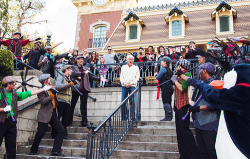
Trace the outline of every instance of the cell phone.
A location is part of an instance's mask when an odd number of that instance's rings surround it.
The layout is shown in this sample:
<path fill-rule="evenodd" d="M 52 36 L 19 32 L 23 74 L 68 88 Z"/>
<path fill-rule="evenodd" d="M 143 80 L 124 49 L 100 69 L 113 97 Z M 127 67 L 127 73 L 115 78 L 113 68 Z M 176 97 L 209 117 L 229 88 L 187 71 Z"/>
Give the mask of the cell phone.
<path fill-rule="evenodd" d="M 142 52 L 140 52 L 140 55 L 142 55 Z"/>

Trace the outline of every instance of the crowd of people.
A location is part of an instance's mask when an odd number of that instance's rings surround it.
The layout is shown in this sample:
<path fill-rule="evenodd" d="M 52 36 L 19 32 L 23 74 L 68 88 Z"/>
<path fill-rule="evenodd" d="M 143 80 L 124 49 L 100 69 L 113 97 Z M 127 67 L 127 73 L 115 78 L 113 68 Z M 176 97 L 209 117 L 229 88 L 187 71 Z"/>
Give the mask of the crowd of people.
<path fill-rule="evenodd" d="M 28 65 L 26 69 L 33 68 L 41 70 L 43 73 L 38 80 L 41 84 L 43 88 L 37 90 L 22 92 L 18 92 L 14 91 L 17 79 L 12 76 L 7 76 L 2 79 L 4 88 L 1 92 L 0 99 L 0 146 L 4 137 L 7 154 L 7 158 L 14 159 L 16 155 L 16 138 L 17 102 L 37 93 L 41 106 L 37 118 L 38 122 L 38 126 L 34 141 L 30 151 L 30 155 L 36 155 L 40 142 L 47 130 L 48 124 L 52 126 L 52 131 L 51 135 L 54 140 L 54 145 L 51 154 L 53 156 L 62 156 L 61 149 L 63 139 L 67 139 L 67 127 L 72 125 L 74 110 L 77 102 L 80 96 L 80 107 L 82 118 L 82 127 L 88 126 L 87 109 L 87 104 L 88 94 L 91 90 L 92 81 L 99 81 L 100 87 L 104 87 L 107 82 L 112 83 L 115 67 L 111 64 L 118 63 L 124 63 L 121 68 L 120 77 L 120 81 L 122 88 L 121 102 L 134 91 L 142 74 L 138 66 L 134 65 L 134 62 L 159 61 L 160 65 L 153 65 L 151 72 L 159 84 L 160 88 L 165 116 L 161 121 L 171 121 L 175 111 L 175 118 L 178 146 L 181 159 L 195 158 L 196 159 L 215 159 L 222 156 L 230 156 L 225 151 L 230 154 L 235 153 L 246 158 L 250 157 L 249 150 L 250 142 L 242 142 L 241 140 L 248 141 L 250 132 L 249 123 L 250 118 L 249 104 L 250 80 L 249 65 L 237 65 L 249 60 L 245 57 L 249 52 L 250 41 L 243 39 L 231 38 L 232 41 L 243 42 L 243 46 L 234 52 L 229 49 L 236 46 L 230 43 L 227 47 L 222 48 L 226 56 L 233 56 L 233 69 L 228 76 L 229 80 L 225 80 L 224 89 L 217 90 L 209 85 L 214 79 L 221 79 L 221 70 L 226 66 L 222 65 L 224 61 L 220 61 L 213 49 L 207 52 L 197 48 L 194 41 L 190 41 L 189 46 L 187 46 L 185 56 L 176 50 L 175 46 L 171 46 L 171 54 L 167 47 L 160 46 L 158 54 L 153 52 L 154 48 L 150 45 L 146 54 L 142 47 L 135 53 L 129 53 L 125 56 L 121 54 L 116 54 L 112 52 L 112 46 L 107 46 L 108 52 L 100 56 L 96 51 L 89 54 L 85 48 L 81 56 L 77 50 L 70 49 L 67 53 L 56 55 L 52 54 L 53 47 L 47 46 L 42 50 L 40 41 L 29 40 L 19 40 L 21 33 L 15 33 L 13 39 L 5 40 L 1 40 L 1 44 L 5 45 L 15 56 L 20 61 L 28 60 Z M 228 145 L 220 146 L 216 147 L 217 142 L 221 144 L 216 136 L 218 131 L 223 134 L 219 126 L 223 122 L 227 125 L 229 137 L 233 142 L 228 141 Z M 191 63 L 188 59 L 193 59 L 198 58 L 199 67 L 195 70 L 195 74 L 192 76 L 189 71 Z M 29 51 L 26 55 L 22 55 L 22 51 L 21 47 L 32 41 L 34 41 L 34 48 Z M 192 132 L 189 127 L 190 123 L 190 117 L 189 113 L 192 113 L 196 135 L 196 141 Z M 128 120 L 127 108 L 124 104 L 121 109 L 121 117 L 124 121 Z M 51 86 L 51 78 L 56 79 L 56 86 Z M 211 40 L 211 48 L 219 47 Z M 174 93 L 174 106 L 171 101 Z M 103 66 L 96 67 L 99 63 Z M 112 77 L 107 79 L 107 74 Z M 241 133 L 244 129 L 247 133 Z M 234 129 L 239 126 L 238 130 Z M 230 74 L 234 74 L 233 78 Z M 234 79 L 235 82 L 230 82 Z"/>

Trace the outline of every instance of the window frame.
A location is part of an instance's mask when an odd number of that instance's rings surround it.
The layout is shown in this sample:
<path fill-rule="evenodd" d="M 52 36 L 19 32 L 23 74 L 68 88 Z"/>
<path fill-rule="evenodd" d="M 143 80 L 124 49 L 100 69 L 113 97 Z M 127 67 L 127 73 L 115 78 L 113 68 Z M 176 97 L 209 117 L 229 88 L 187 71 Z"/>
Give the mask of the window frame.
<path fill-rule="evenodd" d="M 219 19 L 219 24 L 220 26 L 219 25 L 220 32 L 229 32 L 230 30 L 230 17 L 226 15 L 222 15 L 224 16 L 220 16 Z M 228 23 L 228 30 L 226 31 L 221 31 L 221 18 L 225 18 L 223 17 L 227 17 Z"/>
<path fill-rule="evenodd" d="M 107 26 L 105 25 L 98 25 L 94 27 L 93 37 L 92 42 L 92 48 L 101 48 L 105 46 L 105 45 L 107 41 L 106 42 L 107 37 Z M 95 44 L 95 41 L 96 37 L 95 39 L 96 34 L 96 30 L 97 28 L 101 28 L 102 27 L 106 27 L 106 34 L 105 38 L 103 38 L 103 41 L 106 41 L 105 42 L 104 44 L 102 41 L 102 40 L 101 40 L 100 45 L 98 44 Z M 99 36 L 103 34 L 102 33 L 101 30 Z M 102 39 L 101 37 L 98 38 L 101 39 Z M 97 45 L 97 47 L 95 46 Z"/>
<path fill-rule="evenodd" d="M 133 24 L 129 26 L 129 35 L 128 40 L 134 40 L 138 39 L 138 25 L 137 24 Z M 136 26 L 136 38 L 132 38 L 134 39 L 130 38 L 131 32 L 131 28 L 132 26 Z"/>
<path fill-rule="evenodd" d="M 182 21 L 180 20 L 175 20 L 173 21 L 172 22 L 172 28 L 171 33 L 172 31 L 172 37 L 181 36 L 182 36 L 182 25 Z M 181 28 L 178 28 L 178 29 L 180 32 L 181 33 L 177 35 L 173 35 L 174 31 L 173 33 L 174 29 L 174 26 L 173 28 L 174 25 L 173 26 L 174 23 L 175 22 L 181 22 L 179 23 L 181 27 Z M 176 29 L 176 28 L 175 27 L 175 29 Z"/>

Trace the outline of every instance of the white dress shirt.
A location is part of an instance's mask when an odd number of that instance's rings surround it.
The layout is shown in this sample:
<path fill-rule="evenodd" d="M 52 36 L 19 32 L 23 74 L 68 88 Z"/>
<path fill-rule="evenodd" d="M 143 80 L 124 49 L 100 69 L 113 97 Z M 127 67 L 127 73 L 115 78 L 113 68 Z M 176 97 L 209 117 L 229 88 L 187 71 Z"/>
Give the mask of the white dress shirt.
<path fill-rule="evenodd" d="M 137 85 L 138 79 L 139 81 L 140 74 L 139 67 L 134 65 L 133 64 L 130 68 L 128 65 L 123 65 L 121 69 L 120 80 L 122 86 L 125 86 L 125 84 L 129 83 L 132 85 L 130 86 L 136 87 Z"/>

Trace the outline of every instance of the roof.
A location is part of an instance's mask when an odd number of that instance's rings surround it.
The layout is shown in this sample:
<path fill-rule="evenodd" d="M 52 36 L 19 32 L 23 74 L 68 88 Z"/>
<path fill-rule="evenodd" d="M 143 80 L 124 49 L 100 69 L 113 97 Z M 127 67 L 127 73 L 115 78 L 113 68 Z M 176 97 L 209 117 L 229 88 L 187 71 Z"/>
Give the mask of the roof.
<path fill-rule="evenodd" d="M 106 46 L 119 47 L 140 46 L 148 44 L 152 45 L 157 44 L 166 44 L 175 42 L 195 40 L 212 39 L 216 36 L 216 21 L 211 19 L 211 13 L 213 13 L 216 8 L 212 9 L 189 11 L 185 11 L 185 15 L 187 15 L 190 23 L 186 23 L 185 32 L 185 37 L 181 39 L 169 39 L 169 24 L 166 24 L 165 18 L 168 14 L 168 11 L 164 14 L 149 15 L 144 16 L 140 16 L 140 18 L 146 25 L 142 30 L 141 39 L 140 41 L 127 43 L 125 41 L 126 32 L 126 28 L 120 23 L 109 40 Z M 237 10 L 237 17 L 234 21 L 234 28 L 235 34 L 233 35 L 237 37 L 240 36 L 246 36 L 250 34 L 249 27 L 250 23 L 249 20 L 250 14 L 249 9 L 250 11 L 250 5 L 244 5 L 240 6 L 236 6 L 233 8 Z M 227 37 L 228 35 L 223 36 L 217 36 L 220 38 Z M 106 48 L 103 49 L 106 50 Z"/>

